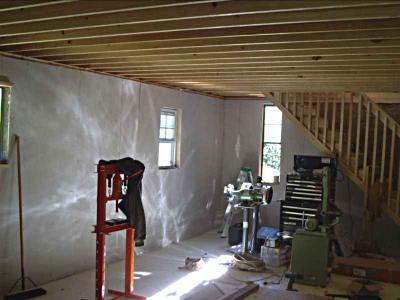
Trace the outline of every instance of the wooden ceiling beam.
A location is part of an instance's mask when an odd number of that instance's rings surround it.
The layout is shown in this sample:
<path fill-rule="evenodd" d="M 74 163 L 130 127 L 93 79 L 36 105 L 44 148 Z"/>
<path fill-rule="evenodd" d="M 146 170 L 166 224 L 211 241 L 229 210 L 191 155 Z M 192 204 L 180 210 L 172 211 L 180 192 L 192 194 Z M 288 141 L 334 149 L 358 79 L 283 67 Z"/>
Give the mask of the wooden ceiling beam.
<path fill-rule="evenodd" d="M 130 78 L 137 78 L 138 80 L 148 78 L 152 78 L 151 80 L 159 81 L 168 80 L 166 79 L 183 81 L 194 80 L 209 80 L 237 78 L 254 78 L 268 76 L 281 76 L 291 75 L 301 77 L 301 76 L 305 77 L 311 75 L 317 76 L 318 75 L 325 76 L 329 75 L 348 76 L 356 76 L 361 75 L 366 76 L 368 75 L 372 77 L 382 75 L 390 77 L 400 78 L 400 71 L 396 70 L 371 70 L 373 71 L 365 70 L 353 70 L 339 71 L 335 70 L 331 71 L 317 71 L 311 71 L 283 72 L 275 71 L 252 74 L 247 73 L 247 74 L 240 73 L 234 74 L 230 73 L 224 74 L 214 73 L 210 74 L 182 75 L 178 75 L 170 76 L 172 75 L 144 76 L 139 77 L 134 75 L 124 76 Z"/>
<path fill-rule="evenodd" d="M 110 68 L 93 68 L 91 69 L 107 72 L 147 72 L 182 72 L 180 71 L 186 72 L 202 70 L 226 70 L 239 69 L 237 70 L 246 69 L 258 69 L 280 67 L 328 67 L 335 66 L 333 67 L 346 66 L 380 66 L 400 65 L 400 58 L 393 60 L 358 60 L 336 61 L 330 62 L 314 60 L 310 60 L 303 62 L 265 62 L 249 63 L 245 62 L 233 64 L 227 64 L 209 65 L 205 64 L 200 66 L 168 67 L 150 66 L 142 67 L 130 66 Z"/>
<path fill-rule="evenodd" d="M 156 22 L 109 26 L 89 28 L 83 28 L 72 30 L 54 30 L 55 26 L 50 26 L 51 31 L 44 31 L 43 27 L 38 27 L 39 33 L 35 33 L 35 27 L 30 27 L 34 24 L 29 23 L 18 25 L 28 27 L 19 29 L 14 26 L 7 26 L 10 28 L 0 28 L 0 45 L 11 44 L 64 40 L 124 35 L 163 32 L 226 28 L 240 26 L 286 24 L 335 21 L 344 21 L 374 19 L 400 18 L 400 6 L 394 2 L 390 2 L 392 5 L 360 7 L 355 7 L 340 9 L 297 11 L 233 15 L 229 14 L 229 6 L 224 17 L 201 17 L 186 19 L 179 19 L 176 10 L 173 13 L 174 20 Z M 251 6 L 255 3 L 263 3 L 267 5 L 272 2 L 276 5 L 287 2 L 263 1 L 235 1 L 228 3 L 239 5 L 246 3 Z M 315 4 L 325 3 L 325 1 L 311 1 Z M 191 9 L 184 13 L 190 16 L 190 12 L 195 12 Z M 371 2 L 381 5 L 381 2 L 373 1 Z M 155 15 L 164 10 L 156 10 Z M 296 3 L 305 3 L 302 1 L 293 1 Z M 248 8 L 254 12 L 254 9 Z"/>
<path fill-rule="evenodd" d="M 366 70 L 371 70 L 369 71 L 378 70 L 400 70 L 400 63 L 395 65 L 380 65 L 344 66 L 326 66 L 322 67 L 316 66 L 301 66 L 297 67 L 279 66 L 266 67 L 254 68 L 244 68 L 234 69 L 230 68 L 220 69 L 206 69 L 198 70 L 194 69 L 192 70 L 170 71 L 129 71 L 131 70 L 123 71 L 109 71 L 110 74 L 124 75 L 145 76 L 171 75 L 172 76 L 182 75 L 184 76 L 188 75 L 217 74 L 230 74 L 228 73 L 237 74 L 249 74 L 258 73 L 277 72 L 275 71 L 284 72 L 305 72 L 322 71 L 331 72 L 329 71 Z"/>
<path fill-rule="evenodd" d="M 314 75 L 310 74 L 310 75 L 300 77 L 291 75 L 278 75 L 268 76 L 268 75 L 246 78 L 248 77 L 221 78 L 203 79 L 163 79 L 163 82 L 170 83 L 195 84 L 201 85 L 204 84 L 208 85 L 217 84 L 242 83 L 257 83 L 261 81 L 269 81 L 273 80 L 280 81 L 296 81 L 294 80 L 313 81 L 317 80 L 324 81 L 350 81 L 352 80 L 370 82 L 370 81 L 379 80 L 394 81 L 398 80 L 388 75 L 366 75 L 362 76 L 360 75 L 356 76 L 348 75 Z"/>
<path fill-rule="evenodd" d="M 120 51 L 99 53 L 44 56 L 29 56 L 43 59 L 61 62 L 86 61 L 97 59 L 107 59 L 129 57 L 135 57 L 140 60 L 146 57 L 151 59 L 163 57 L 163 59 L 170 58 L 178 58 L 182 56 L 191 57 L 200 57 L 201 55 L 208 56 L 222 54 L 226 55 L 230 53 L 242 56 L 243 53 L 250 53 L 263 52 L 274 53 L 278 52 L 282 55 L 290 56 L 290 52 L 318 50 L 321 56 L 327 49 L 340 53 L 344 50 L 349 51 L 346 53 L 357 53 L 362 49 L 385 48 L 400 47 L 400 39 L 385 39 L 383 40 L 370 40 L 348 41 L 307 42 L 270 44 L 213 46 L 191 48 L 157 49 Z"/>
<path fill-rule="evenodd" d="M 266 25 L 210 29 L 206 29 L 179 31 L 151 33 L 145 34 L 132 34 L 111 36 L 95 38 L 87 38 L 46 42 L 42 42 L 15 44 L 11 43 L 7 44 L 4 39 L 0 39 L 3 51 L 12 51 L 17 52 L 22 51 L 41 50 L 59 48 L 66 48 L 84 46 L 132 43 L 140 43 L 160 41 L 167 41 L 190 40 L 209 38 L 236 37 L 241 37 L 251 35 L 263 35 L 311 33 L 339 32 L 344 31 L 353 31 L 393 29 L 400 29 L 400 18 L 387 18 L 389 19 L 365 20 L 359 20 L 324 22 L 303 23 L 301 27 L 296 24 Z"/>
<path fill-rule="evenodd" d="M 238 93 L 251 94 L 262 93 L 268 90 L 278 90 L 297 91 L 301 90 L 314 91 L 347 91 L 351 91 L 355 92 L 359 91 L 372 92 L 393 92 L 399 90 L 398 86 L 394 85 L 356 85 L 350 84 L 336 85 L 326 84 L 318 85 L 306 84 L 291 84 L 281 85 L 277 84 L 265 85 L 261 85 L 258 87 L 254 87 L 251 89 L 236 89 L 200 88 L 195 89 L 210 93 L 220 94 L 224 95 L 226 93 Z"/>
<path fill-rule="evenodd" d="M 332 57 L 344 55 L 377 55 L 398 54 L 400 50 L 400 47 L 375 47 L 371 48 L 343 49 L 310 49 L 286 51 L 275 50 L 273 51 L 243 51 L 215 53 L 207 53 L 185 54 L 169 56 L 152 56 L 132 57 L 132 56 L 108 58 L 88 58 L 84 60 L 74 60 L 64 61 L 62 60 L 59 62 L 71 65 L 86 65 L 112 63 L 120 63 L 136 61 L 145 62 L 149 62 L 156 61 L 160 62 L 169 61 L 190 61 L 194 62 L 201 59 L 223 59 L 228 60 L 234 58 L 254 58 L 277 57 L 281 58 L 306 56 L 321 57 Z"/>
<path fill-rule="evenodd" d="M 139 62 L 135 63 L 119 63 L 87 65 L 82 65 L 83 68 L 100 69 L 106 71 L 110 70 L 137 69 L 182 69 L 204 67 L 219 67 L 224 68 L 228 66 L 239 66 L 243 65 L 252 66 L 264 65 L 293 64 L 297 63 L 302 64 L 310 63 L 308 64 L 328 63 L 337 64 L 348 63 L 355 64 L 357 63 L 374 64 L 375 62 L 382 63 L 389 61 L 396 61 L 400 60 L 400 54 L 390 54 L 385 56 L 375 55 L 359 55 L 361 56 L 349 55 L 337 56 L 332 58 L 328 57 L 327 58 L 317 57 L 314 58 L 309 56 L 299 57 L 275 58 L 241 58 L 229 60 L 201 60 L 193 62 L 180 61 L 180 63 L 176 62 L 147 62 L 143 63 Z"/>
<path fill-rule="evenodd" d="M 37 2 L 42 2 L 46 5 L 48 1 L 25 1 L 29 3 L 32 2 L 31 6 L 25 6 L 22 11 L 19 7 L 18 11 L 11 11 L 3 12 L 0 8 L 0 26 L 42 21 L 52 21 L 56 19 L 68 18 L 82 16 L 90 16 L 100 14 L 107 14 L 119 12 L 153 8 L 159 8 L 186 4 L 178 0 L 138 0 L 132 1 L 118 0 L 106 1 L 108 0 L 85 1 L 73 1 L 55 1 L 51 2 L 53 5 L 38 9 L 39 4 L 34 5 Z M 14 0 L 15 1 L 2 1 L 0 4 L 4 2 L 19 2 Z"/>
<path fill-rule="evenodd" d="M 8 52 L 35 57 L 65 55 L 75 55 L 99 53 L 105 53 L 146 50 L 188 49 L 188 51 L 193 51 L 193 48 L 239 46 L 279 44 L 315 42 L 331 42 L 336 41 L 340 42 L 362 40 L 370 41 L 373 45 L 381 43 L 384 39 L 396 39 L 400 38 L 400 27 L 399 29 L 381 30 L 352 31 L 319 33 L 309 33 L 276 35 L 252 35 L 237 37 L 226 37 L 167 41 L 138 42 L 119 44 L 98 45 L 51 49 L 45 50 L 27 51 L 17 52 L 13 50 Z M 0 47 L 0 50 L 7 51 L 6 49 Z"/>
<path fill-rule="evenodd" d="M 267 74 L 271 73 L 275 74 L 276 72 L 283 73 L 299 73 L 326 72 L 326 73 L 338 71 L 338 72 L 355 71 L 367 71 L 371 72 L 378 71 L 396 71 L 400 72 L 400 64 L 395 66 L 374 67 L 368 66 L 344 67 L 307 68 L 307 67 L 296 68 L 294 67 L 288 67 L 265 69 L 261 69 L 253 70 L 255 69 L 229 70 L 210 71 L 176 72 L 163 72 L 165 73 L 157 72 L 152 73 L 126 72 L 108 72 L 109 74 L 127 76 L 133 76 L 143 78 L 150 78 L 164 76 L 169 76 L 173 77 L 182 76 L 206 76 L 224 76 L 225 74 L 241 76 L 245 76 L 255 74 Z"/>
<path fill-rule="evenodd" d="M 161 9 L 149 9 L 137 11 L 123 11 L 99 15 L 91 15 L 17 24 L 5 25 L 1 26 L 0 36 L 6 36 L 26 34 L 73 30 L 87 28 L 95 28 L 99 30 L 104 27 L 129 24 L 144 25 L 148 26 L 150 22 L 179 21 L 195 21 L 199 18 L 211 18 L 229 16 L 233 15 L 238 16 L 250 17 L 254 14 L 260 15 L 267 13 L 264 18 L 268 19 L 268 23 L 282 23 L 307 22 L 313 19 L 317 21 L 323 19 L 357 19 L 381 17 L 399 17 L 399 13 L 394 13 L 399 7 L 400 2 L 394 1 L 356 1 L 352 0 L 346 1 L 318 1 L 306 0 L 304 1 L 286 1 L 282 2 L 272 1 L 223 1 L 192 3 L 187 1 L 188 5 L 184 2 L 182 6 L 168 7 Z"/>
<path fill-rule="evenodd" d="M 77 1 L 75 0 L 3 0 L 1 1 L 0 2 L 0 13 L 4 13 L 9 15 L 13 15 L 14 13 L 18 13 L 27 9 L 36 8 L 43 9 L 43 6 L 47 6 L 46 9 L 47 9 L 53 5 L 66 4 L 64 3 L 73 2 Z M 16 11 L 18 12 L 13 12 Z"/>

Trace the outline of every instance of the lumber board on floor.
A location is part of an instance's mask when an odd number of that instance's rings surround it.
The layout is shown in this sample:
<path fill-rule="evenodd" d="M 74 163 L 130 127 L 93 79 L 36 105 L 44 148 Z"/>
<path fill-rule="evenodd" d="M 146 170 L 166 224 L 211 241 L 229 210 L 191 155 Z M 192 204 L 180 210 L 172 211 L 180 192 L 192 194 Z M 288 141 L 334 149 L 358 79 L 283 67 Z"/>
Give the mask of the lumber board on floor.
<path fill-rule="evenodd" d="M 257 284 L 251 283 L 237 290 L 230 294 L 225 295 L 217 299 L 220 300 L 239 300 L 244 299 L 249 295 L 255 292 L 259 289 L 259 285 Z"/>

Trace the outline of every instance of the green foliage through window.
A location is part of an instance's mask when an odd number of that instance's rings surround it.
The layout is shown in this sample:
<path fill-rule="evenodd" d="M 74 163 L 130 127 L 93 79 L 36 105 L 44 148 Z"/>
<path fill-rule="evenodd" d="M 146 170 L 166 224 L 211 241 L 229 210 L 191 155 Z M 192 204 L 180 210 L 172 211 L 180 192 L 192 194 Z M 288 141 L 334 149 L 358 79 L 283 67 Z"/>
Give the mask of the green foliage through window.
<path fill-rule="evenodd" d="M 278 170 L 280 169 L 281 155 L 281 149 L 280 145 L 272 144 L 265 144 L 264 146 L 263 157 L 263 161 L 264 165 L 268 166 L 274 169 Z"/>

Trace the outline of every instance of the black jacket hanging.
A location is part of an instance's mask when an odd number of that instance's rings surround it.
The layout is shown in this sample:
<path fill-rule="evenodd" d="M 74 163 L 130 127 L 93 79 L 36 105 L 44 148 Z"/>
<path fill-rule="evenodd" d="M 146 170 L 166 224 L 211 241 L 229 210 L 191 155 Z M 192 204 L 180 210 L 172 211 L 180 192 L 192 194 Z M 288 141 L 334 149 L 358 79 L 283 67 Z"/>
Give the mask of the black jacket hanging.
<path fill-rule="evenodd" d="M 127 191 L 122 200 L 118 205 L 118 206 L 125 215 L 130 226 L 135 229 L 135 242 L 136 246 L 143 246 L 146 235 L 146 228 L 145 215 L 141 198 L 142 192 L 142 180 L 145 167 L 143 163 L 130 157 L 127 157 L 122 159 L 109 161 L 101 160 L 98 163 L 104 165 L 115 164 L 120 171 L 128 178 L 128 186 Z"/>

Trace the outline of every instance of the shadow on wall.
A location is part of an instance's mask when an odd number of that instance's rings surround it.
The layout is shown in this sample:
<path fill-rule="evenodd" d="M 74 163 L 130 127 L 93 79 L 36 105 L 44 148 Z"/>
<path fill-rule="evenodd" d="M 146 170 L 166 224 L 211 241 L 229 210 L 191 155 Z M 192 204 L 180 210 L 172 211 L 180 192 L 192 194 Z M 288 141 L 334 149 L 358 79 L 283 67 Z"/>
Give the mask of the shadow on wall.
<path fill-rule="evenodd" d="M 114 78 L 0 57 L 2 70 L 15 84 L 12 95 L 12 115 L 11 132 L 19 133 L 21 140 L 25 224 L 26 268 L 30 277 L 42 283 L 94 267 L 95 237 L 91 232 L 96 216 L 96 200 L 97 178 L 95 173 L 95 165 L 99 159 L 113 159 L 128 156 L 141 160 L 146 166 L 143 187 L 144 204 L 148 225 L 148 238 L 145 249 L 168 244 L 204 231 L 212 227 L 219 198 L 220 170 L 218 157 L 220 146 L 212 143 L 205 145 L 192 138 L 194 133 L 185 136 L 185 150 L 182 154 L 181 169 L 159 172 L 157 164 L 159 109 L 166 99 L 172 99 L 175 106 L 184 106 L 188 117 L 186 125 L 194 132 L 201 131 L 203 140 L 209 137 L 211 132 L 221 139 L 222 133 L 210 129 L 221 127 L 217 117 L 222 107 L 216 100 Z M 0 244 L 0 294 L 4 293 L 19 276 L 18 213 L 15 160 L 8 169 L 0 169 L 0 240 L 5 242 Z M 123 258 L 123 233 L 110 236 L 107 243 L 109 261 Z M 207 155 L 197 152 L 197 147 L 205 147 Z M 189 118 L 197 113 L 208 118 Z"/>

